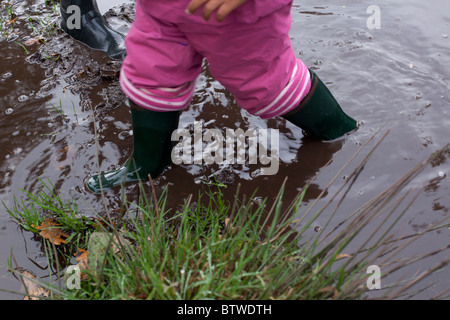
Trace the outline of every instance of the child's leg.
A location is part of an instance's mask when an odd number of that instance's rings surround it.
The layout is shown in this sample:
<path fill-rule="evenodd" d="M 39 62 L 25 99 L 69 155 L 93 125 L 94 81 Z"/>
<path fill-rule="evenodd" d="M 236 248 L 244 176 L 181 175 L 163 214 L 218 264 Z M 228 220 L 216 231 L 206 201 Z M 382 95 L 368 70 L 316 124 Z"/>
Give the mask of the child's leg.
<path fill-rule="evenodd" d="M 212 75 L 226 87 L 234 96 L 238 104 L 252 114 L 266 119 L 281 116 L 303 129 L 308 133 L 324 140 L 331 140 L 339 137 L 357 127 L 356 121 L 345 114 L 337 102 L 323 83 L 312 71 L 308 70 L 304 63 L 295 57 L 289 37 L 289 32 L 291 24 L 290 5 L 286 5 L 272 13 L 261 17 L 252 23 L 240 22 L 220 25 L 216 24 L 196 26 L 196 22 L 180 24 L 180 28 L 185 34 L 195 49 L 207 58 Z M 245 16 L 246 7 L 242 6 L 235 11 L 242 9 L 241 14 Z"/>
<path fill-rule="evenodd" d="M 193 47 L 199 52 L 206 57 L 212 75 L 233 94 L 239 106 L 245 109 L 251 114 L 264 118 L 270 118 L 284 114 L 294 109 L 308 92 L 311 84 L 308 70 L 301 60 L 296 59 L 288 34 L 291 26 L 290 6 L 286 5 L 272 14 L 262 17 L 254 23 L 237 22 L 221 25 L 201 25 L 200 28 L 187 24 L 180 24 L 180 28 L 186 35 Z"/>
<path fill-rule="evenodd" d="M 90 177 L 85 182 L 86 188 L 95 193 L 100 193 L 102 189 L 108 189 L 132 181 L 148 179 L 149 174 L 155 179 L 171 161 L 172 140 L 172 132 L 178 128 L 179 111 L 183 109 L 190 103 L 194 90 L 195 80 L 201 71 L 202 57 L 189 45 L 187 41 L 174 25 L 159 21 L 146 14 L 140 7 L 142 1 L 137 1 L 136 18 L 126 38 L 127 55 L 123 63 L 120 82 L 122 90 L 130 100 L 133 131 L 133 153 L 124 164 L 113 170 L 101 172 Z"/>
<path fill-rule="evenodd" d="M 136 16 L 131 28 L 125 40 L 127 51 L 127 55 L 122 66 L 120 83 L 123 91 L 129 99 L 141 107 L 154 111 L 170 111 L 181 110 L 188 106 L 194 93 L 196 77 L 200 74 L 203 59 L 189 43 L 185 36 L 175 25 L 158 19 L 147 13 L 145 6 L 152 5 L 147 1 L 136 1 Z"/>

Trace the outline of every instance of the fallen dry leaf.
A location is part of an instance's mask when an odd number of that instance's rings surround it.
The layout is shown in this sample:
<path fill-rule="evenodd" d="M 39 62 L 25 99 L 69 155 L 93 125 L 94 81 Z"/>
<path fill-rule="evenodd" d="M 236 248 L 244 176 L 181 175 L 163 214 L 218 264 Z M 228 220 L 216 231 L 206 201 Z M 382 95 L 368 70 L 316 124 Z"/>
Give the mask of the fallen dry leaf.
<path fill-rule="evenodd" d="M 57 224 L 53 219 L 47 218 L 46 217 L 40 226 L 31 225 L 34 229 L 38 230 L 42 230 L 39 234 L 45 239 L 47 239 L 56 245 L 61 245 L 62 243 L 66 243 L 66 242 L 62 237 L 66 238 L 70 236 L 56 227 L 60 225 L 61 224 Z"/>
<path fill-rule="evenodd" d="M 16 22 L 17 18 L 18 17 L 16 17 L 12 19 L 7 22 L 7 24 L 12 24 Z"/>
<path fill-rule="evenodd" d="M 113 240 L 111 243 L 111 248 L 114 254 L 118 254 L 121 255 L 122 248 L 123 249 L 127 249 L 131 247 L 131 242 L 124 238 L 120 236 L 115 235 L 113 236 Z"/>
<path fill-rule="evenodd" d="M 81 280 L 86 280 L 87 278 L 87 274 L 83 273 L 84 270 L 88 270 L 89 269 L 88 262 L 88 253 L 86 250 L 79 248 L 78 247 L 78 252 L 74 254 L 75 257 L 77 262 L 78 262 L 76 266 L 77 266 L 82 273 L 81 274 Z"/>
<path fill-rule="evenodd" d="M 23 282 L 24 287 L 23 289 L 26 294 L 21 300 L 38 300 L 49 297 L 50 291 L 41 286 L 37 283 L 36 276 L 29 271 L 19 268 L 15 270 L 15 271 Z"/>
<path fill-rule="evenodd" d="M 28 46 L 38 43 L 43 39 L 38 37 L 36 38 L 31 38 L 27 40 L 24 44 L 27 46 Z"/>
<path fill-rule="evenodd" d="M 74 254 L 75 257 L 77 262 L 80 262 L 86 259 L 87 259 L 87 251 L 81 248 L 78 248 L 78 252 Z"/>

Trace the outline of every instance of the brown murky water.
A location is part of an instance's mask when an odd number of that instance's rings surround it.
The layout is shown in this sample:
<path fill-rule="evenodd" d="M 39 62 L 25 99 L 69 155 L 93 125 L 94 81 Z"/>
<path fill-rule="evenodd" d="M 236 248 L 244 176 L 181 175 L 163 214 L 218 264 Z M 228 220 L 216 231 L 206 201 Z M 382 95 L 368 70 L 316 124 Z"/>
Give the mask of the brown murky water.
<path fill-rule="evenodd" d="M 372 30 L 367 27 L 369 1 L 334 1 L 332 5 L 319 5 L 313 0 L 294 1 L 291 36 L 296 54 L 309 66 L 315 68 L 348 113 L 364 123 L 358 131 L 342 139 L 326 143 L 303 138 L 300 130 L 280 119 L 266 121 L 252 117 L 237 107 L 232 98 L 219 83 L 204 75 L 199 78 L 197 92 L 190 107 L 182 113 L 180 128 L 187 127 L 195 121 L 202 121 L 205 128 L 233 129 L 272 128 L 280 130 L 280 170 L 276 176 L 261 176 L 257 174 L 258 166 L 206 167 L 195 165 L 172 166 L 156 180 L 158 193 L 167 185 L 172 203 L 178 202 L 201 188 L 201 180 L 215 172 L 221 181 L 227 185 L 226 196 L 231 198 L 240 182 L 242 192 L 248 195 L 258 188 L 257 197 L 273 199 L 284 180 L 288 176 L 285 200 L 292 199 L 308 180 L 322 169 L 321 173 L 307 194 L 302 209 L 320 194 L 333 176 L 374 132 L 388 121 L 386 127 L 390 132 L 366 165 L 336 214 L 335 223 L 384 190 L 423 159 L 450 142 L 450 68 L 450 16 L 450 2 L 442 0 L 433 0 L 432 4 L 417 0 L 391 4 L 385 0 L 376 2 L 381 9 L 381 29 Z M 46 46 L 29 45 L 26 52 L 18 43 L 25 44 L 31 31 L 27 29 L 23 17 L 38 15 L 43 9 L 30 0 L 19 2 L 16 8 L 19 17 L 14 38 L 0 37 L 0 144 L 0 199 L 9 207 L 13 207 L 14 197 L 22 197 L 21 188 L 33 193 L 39 186 L 39 179 L 50 180 L 65 199 L 75 198 L 82 214 L 92 215 L 103 210 L 100 198 L 84 191 L 83 179 L 97 170 L 92 105 L 99 133 L 100 165 L 102 170 L 124 162 L 131 151 L 129 113 L 117 84 L 118 63 L 113 63 L 101 53 L 93 52 L 62 34 L 56 33 Z M 424 191 L 399 223 L 393 233 L 400 235 L 423 231 L 430 225 L 450 215 L 450 163 L 447 154 L 412 182 L 409 187 L 423 187 Z M 47 263 L 40 249 L 40 243 L 29 233 L 21 231 L 7 215 L 4 209 L 0 209 L 0 266 L 6 266 L 12 251 L 20 266 L 44 278 L 48 276 Z M 429 232 L 401 255 L 409 256 L 436 250 L 450 244 L 449 229 Z M 415 297 L 430 298 L 450 286 L 450 273 L 448 267 L 428 278 L 422 287 L 430 286 Z M 448 249 L 413 265 L 407 270 L 417 275 L 449 257 Z M 120 15 L 109 14 L 112 26 L 125 33 L 132 18 L 132 10 L 114 11 Z M 20 283 L 0 267 L 0 288 L 15 291 L 20 290 Z M 119 189 L 107 193 L 108 206 L 113 209 L 119 207 L 121 195 Z M 98 1 L 102 12 L 123 1 Z M 325 203 L 338 187 L 339 183 L 329 188 L 320 203 Z M 137 192 L 136 185 L 128 185 L 125 192 L 132 199 Z M 355 162 L 341 174 L 343 180 L 359 162 Z M 0 292 L 1 299 L 21 298 L 10 293 Z M 327 216 L 323 216 L 314 223 L 319 227 L 325 225 Z M 62 115 L 56 110 L 61 106 Z M 356 241 L 365 239 L 363 234 Z"/>

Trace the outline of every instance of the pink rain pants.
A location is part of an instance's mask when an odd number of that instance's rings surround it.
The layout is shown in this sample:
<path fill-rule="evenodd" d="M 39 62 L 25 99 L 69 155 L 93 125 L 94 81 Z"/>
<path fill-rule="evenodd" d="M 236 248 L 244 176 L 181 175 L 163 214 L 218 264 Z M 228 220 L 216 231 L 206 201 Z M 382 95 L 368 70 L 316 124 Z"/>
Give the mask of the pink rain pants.
<path fill-rule="evenodd" d="M 123 91 L 129 99 L 141 107 L 155 111 L 167 111 L 182 110 L 189 105 L 195 90 L 195 80 L 202 70 L 202 60 L 206 59 L 212 76 L 233 94 L 238 105 L 253 115 L 266 119 L 285 114 L 294 109 L 311 89 L 310 74 L 303 62 L 295 57 L 288 34 L 291 26 L 291 18 L 290 13 L 292 0 L 249 0 L 230 14 L 222 23 L 216 22 L 214 13 L 209 22 L 203 21 L 200 8 L 193 16 L 185 13 L 189 0 L 136 0 L 136 17 L 126 37 L 126 45 L 127 55 L 122 66 L 120 82 Z"/>

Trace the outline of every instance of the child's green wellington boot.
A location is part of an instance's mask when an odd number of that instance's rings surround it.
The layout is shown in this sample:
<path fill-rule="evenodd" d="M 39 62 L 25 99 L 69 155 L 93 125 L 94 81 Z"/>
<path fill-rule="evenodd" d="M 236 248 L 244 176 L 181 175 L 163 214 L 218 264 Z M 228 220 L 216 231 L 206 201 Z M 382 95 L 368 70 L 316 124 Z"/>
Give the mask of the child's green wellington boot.
<path fill-rule="evenodd" d="M 102 188 L 105 190 L 125 183 L 142 180 L 148 180 L 148 174 L 155 178 L 162 173 L 165 167 L 171 163 L 171 155 L 173 144 L 171 139 L 173 131 L 178 128 L 180 111 L 164 112 L 156 112 L 142 109 L 138 109 L 132 105 L 131 110 L 132 117 L 133 137 L 133 153 L 123 165 L 114 170 L 101 172 L 88 178 L 85 182 L 86 189 L 94 193 L 101 193 Z"/>
<path fill-rule="evenodd" d="M 87 45 L 91 48 L 105 52 L 111 59 L 118 60 L 123 60 L 125 56 L 124 36 L 110 27 L 99 11 L 96 0 L 61 0 L 60 5 L 60 10 L 62 19 L 61 28 L 68 34 L 75 39 Z M 76 24 L 79 20 L 79 25 Z"/>
<path fill-rule="evenodd" d="M 304 130 L 306 134 L 317 137 L 322 140 L 333 140 L 338 138 L 351 131 L 355 130 L 358 126 L 357 121 L 347 115 L 341 108 L 327 87 L 312 70 L 310 70 L 311 78 L 311 87 L 310 91 L 297 108 L 288 114 L 282 115 L 285 119 Z"/>

